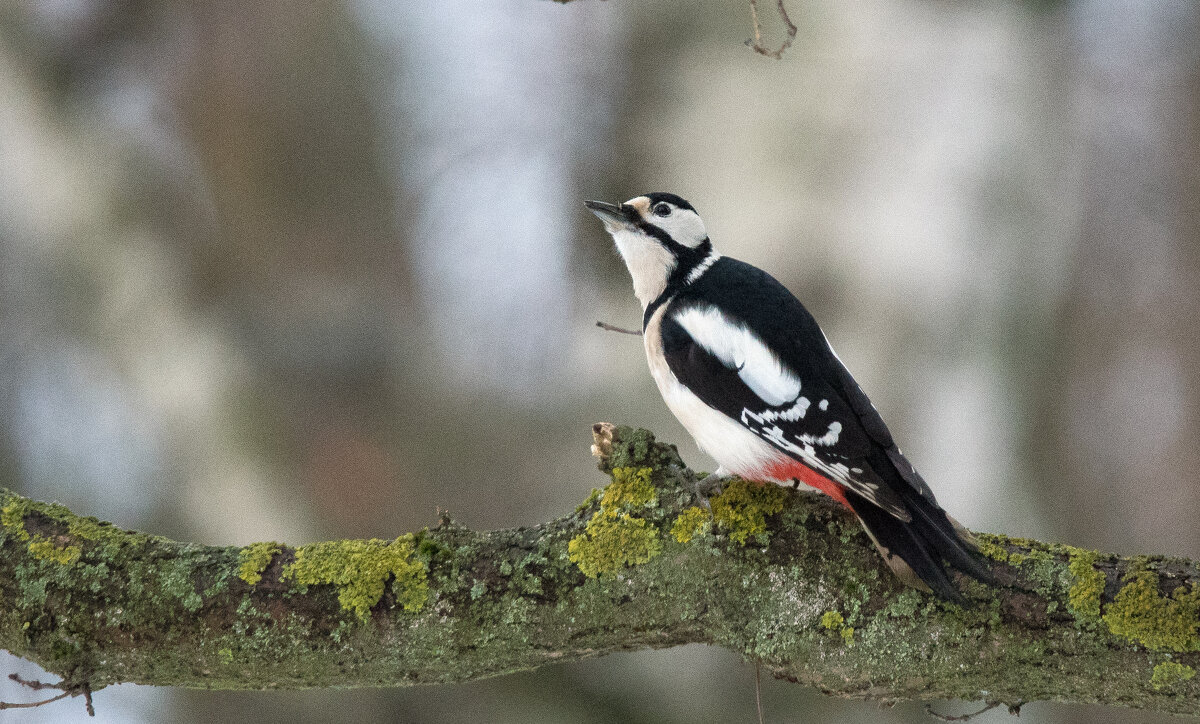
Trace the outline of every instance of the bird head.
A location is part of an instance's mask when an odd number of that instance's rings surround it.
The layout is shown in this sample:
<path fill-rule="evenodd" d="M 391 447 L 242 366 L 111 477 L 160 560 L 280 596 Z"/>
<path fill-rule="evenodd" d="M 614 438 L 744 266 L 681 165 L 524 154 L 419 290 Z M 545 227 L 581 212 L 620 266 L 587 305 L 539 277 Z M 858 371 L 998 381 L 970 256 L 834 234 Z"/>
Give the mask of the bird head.
<path fill-rule="evenodd" d="M 703 222 L 690 203 L 676 195 L 668 193 L 653 193 L 633 198 L 619 205 L 596 201 L 585 201 L 585 205 L 604 223 L 631 274 L 636 295 L 645 308 L 672 284 L 684 282 L 691 271 L 715 254 Z"/>

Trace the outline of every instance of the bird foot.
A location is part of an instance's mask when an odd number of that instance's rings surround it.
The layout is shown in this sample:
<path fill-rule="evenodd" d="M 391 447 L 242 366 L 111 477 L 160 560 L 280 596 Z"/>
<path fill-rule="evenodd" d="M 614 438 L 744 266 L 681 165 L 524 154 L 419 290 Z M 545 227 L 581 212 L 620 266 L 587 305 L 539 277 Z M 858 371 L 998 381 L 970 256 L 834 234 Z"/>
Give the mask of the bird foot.
<path fill-rule="evenodd" d="M 709 498 L 719 496 L 723 491 L 724 484 L 734 476 L 720 467 L 701 480 L 697 480 L 693 485 L 693 491 L 701 506 L 707 510 L 711 511 Z"/>

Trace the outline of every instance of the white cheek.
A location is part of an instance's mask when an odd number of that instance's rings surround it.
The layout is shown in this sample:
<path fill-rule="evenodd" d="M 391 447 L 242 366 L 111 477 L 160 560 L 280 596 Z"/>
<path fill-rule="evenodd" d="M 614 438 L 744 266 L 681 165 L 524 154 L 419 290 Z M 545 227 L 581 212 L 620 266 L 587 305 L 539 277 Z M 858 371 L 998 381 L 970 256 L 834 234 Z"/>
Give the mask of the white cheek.
<path fill-rule="evenodd" d="M 708 237 L 704 224 L 698 215 L 691 211 L 683 210 L 675 214 L 669 225 L 665 225 L 672 238 L 689 247 L 696 247 Z"/>

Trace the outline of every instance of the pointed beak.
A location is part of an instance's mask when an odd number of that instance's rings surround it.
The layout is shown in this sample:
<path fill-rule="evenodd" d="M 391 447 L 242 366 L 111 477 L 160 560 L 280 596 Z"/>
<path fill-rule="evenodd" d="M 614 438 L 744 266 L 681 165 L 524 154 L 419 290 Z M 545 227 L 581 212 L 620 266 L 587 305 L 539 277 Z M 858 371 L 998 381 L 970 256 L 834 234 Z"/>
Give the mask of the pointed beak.
<path fill-rule="evenodd" d="M 584 205 L 604 223 L 606 230 L 611 232 L 631 226 L 633 222 L 629 214 L 634 213 L 632 208 L 621 205 L 616 205 L 605 202 L 586 200 Z"/>

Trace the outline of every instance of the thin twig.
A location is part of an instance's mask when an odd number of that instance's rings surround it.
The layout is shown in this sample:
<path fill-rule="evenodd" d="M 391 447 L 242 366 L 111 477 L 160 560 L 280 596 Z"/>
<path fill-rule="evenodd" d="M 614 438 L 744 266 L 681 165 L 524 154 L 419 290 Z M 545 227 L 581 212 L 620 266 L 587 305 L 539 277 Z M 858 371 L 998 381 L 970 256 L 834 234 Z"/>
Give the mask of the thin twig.
<path fill-rule="evenodd" d="M 617 332 L 620 333 L 637 336 L 642 336 L 642 331 L 631 330 L 606 323 L 602 321 L 597 321 L 596 326 L 607 331 Z"/>
<path fill-rule="evenodd" d="M 13 681 L 32 690 L 37 691 L 45 689 L 59 689 L 62 693 L 42 701 L 22 703 L 0 701 L 0 710 L 24 708 L 37 708 L 58 701 L 67 697 L 83 695 L 85 700 L 85 705 L 88 715 L 94 717 L 95 713 L 92 697 L 92 690 L 87 683 L 75 685 L 67 685 L 62 682 L 55 684 L 50 684 L 34 680 L 25 680 L 15 673 L 11 673 L 8 678 Z"/>
<path fill-rule="evenodd" d="M 989 703 L 983 708 L 973 713 L 958 715 L 945 715 L 935 712 L 929 704 L 925 706 L 926 713 L 935 719 L 946 722 L 965 722 L 970 720 L 975 717 L 1000 706 L 1001 702 L 998 701 Z"/>
<path fill-rule="evenodd" d="M 18 684 L 36 691 L 49 688 L 64 690 L 61 685 L 49 684 L 34 680 L 26 680 L 16 673 L 12 673 L 7 677 Z"/>
<path fill-rule="evenodd" d="M 761 696 L 760 669 L 760 662 L 756 660 L 755 663 L 755 690 L 758 724 L 764 724 L 764 719 L 762 707 Z"/>
<path fill-rule="evenodd" d="M 0 710 L 24 708 L 36 708 L 65 698 L 73 694 L 69 691 L 64 691 L 58 695 L 48 699 L 40 701 L 23 703 L 13 702 L 8 702 L 0 701 Z"/>
<path fill-rule="evenodd" d="M 786 31 L 786 37 L 780 47 L 775 50 L 771 50 L 762 45 L 761 26 L 757 10 L 757 0 L 749 0 L 753 26 L 754 38 L 746 43 L 755 51 L 760 54 L 777 60 L 781 59 L 783 54 L 793 43 L 798 31 L 797 27 L 791 20 L 785 8 L 783 0 L 776 0 L 778 12 L 785 25 Z"/>

